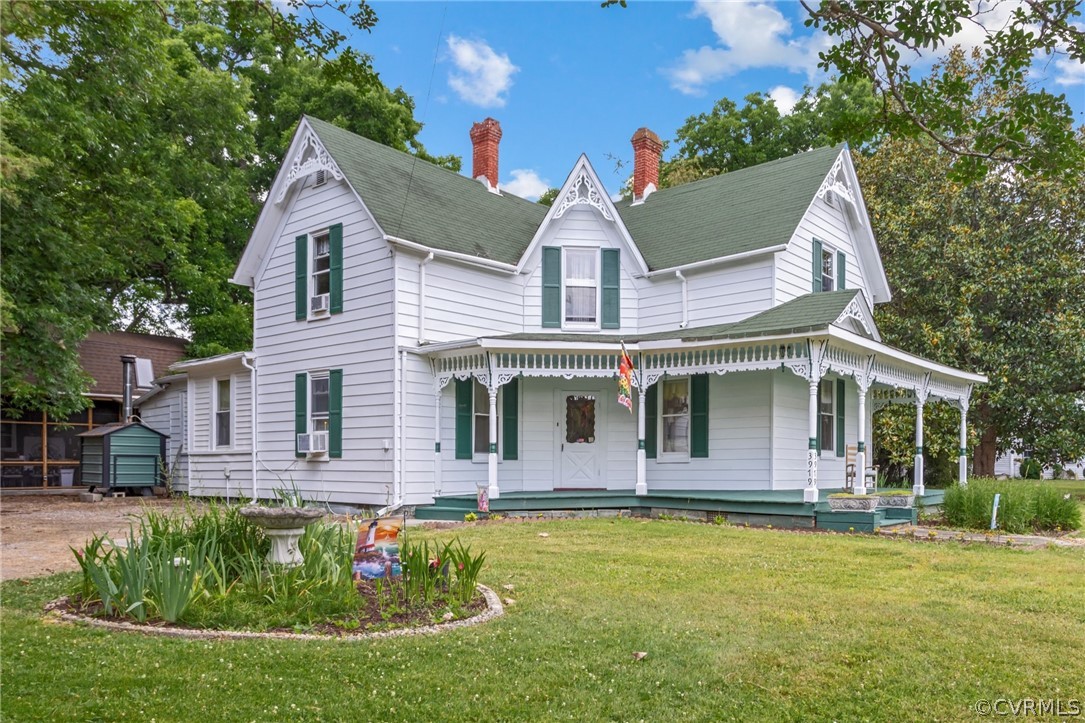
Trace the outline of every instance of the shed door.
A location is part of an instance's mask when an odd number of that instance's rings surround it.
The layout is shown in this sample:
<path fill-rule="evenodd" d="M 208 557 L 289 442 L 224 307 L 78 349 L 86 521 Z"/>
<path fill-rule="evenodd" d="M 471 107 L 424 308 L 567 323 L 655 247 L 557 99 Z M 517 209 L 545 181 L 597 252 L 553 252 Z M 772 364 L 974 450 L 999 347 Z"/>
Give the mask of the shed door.
<path fill-rule="evenodd" d="M 602 412 L 597 394 L 593 392 L 575 391 L 561 391 L 558 396 L 559 463 L 558 467 L 559 477 L 554 487 L 563 488 L 606 488 L 600 467 L 602 420 L 598 417 Z"/>

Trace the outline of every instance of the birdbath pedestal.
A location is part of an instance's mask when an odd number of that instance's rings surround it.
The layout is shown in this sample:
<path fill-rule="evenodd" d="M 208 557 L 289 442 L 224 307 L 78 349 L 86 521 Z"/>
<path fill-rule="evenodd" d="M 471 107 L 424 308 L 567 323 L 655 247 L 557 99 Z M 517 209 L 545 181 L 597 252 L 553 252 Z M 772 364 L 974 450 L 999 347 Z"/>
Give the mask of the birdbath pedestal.
<path fill-rule="evenodd" d="M 311 508 L 283 507 L 264 507 L 251 505 L 241 509 L 240 514 L 264 529 L 272 544 L 267 556 L 269 562 L 288 567 L 294 567 L 302 564 L 304 558 L 298 548 L 298 541 L 304 532 L 304 528 L 324 515 L 323 510 Z"/>

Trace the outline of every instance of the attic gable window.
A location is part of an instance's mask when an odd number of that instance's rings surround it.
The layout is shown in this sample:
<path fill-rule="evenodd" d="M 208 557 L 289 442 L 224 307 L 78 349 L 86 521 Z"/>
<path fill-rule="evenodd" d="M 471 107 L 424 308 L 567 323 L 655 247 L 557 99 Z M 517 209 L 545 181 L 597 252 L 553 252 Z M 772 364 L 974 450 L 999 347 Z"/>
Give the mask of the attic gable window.
<path fill-rule="evenodd" d="M 566 248 L 564 262 L 565 274 L 564 279 L 565 295 L 564 320 L 567 325 L 594 328 L 598 326 L 599 308 L 599 276 L 598 249 Z"/>
<path fill-rule="evenodd" d="M 330 235 L 326 231 L 314 236 L 312 240 L 313 269 L 312 276 L 312 296 L 330 294 L 331 263 L 330 246 Z"/>

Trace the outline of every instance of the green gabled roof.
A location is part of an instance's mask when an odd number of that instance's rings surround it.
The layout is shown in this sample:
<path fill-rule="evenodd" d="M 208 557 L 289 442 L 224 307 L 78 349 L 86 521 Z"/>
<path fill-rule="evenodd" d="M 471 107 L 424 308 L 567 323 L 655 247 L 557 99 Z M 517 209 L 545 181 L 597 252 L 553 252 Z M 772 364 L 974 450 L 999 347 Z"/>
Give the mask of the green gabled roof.
<path fill-rule="evenodd" d="M 834 147 L 825 147 L 680 186 L 652 192 L 643 204 L 633 205 L 629 201 L 618 204 L 618 211 L 651 271 L 787 244 L 835 160 L 846 146 L 841 144 Z"/>
<path fill-rule="evenodd" d="M 524 333 L 487 337 L 491 339 L 515 341 L 614 343 L 621 341 L 629 343 L 677 339 L 688 342 L 697 341 L 737 339 L 760 336 L 768 336 L 808 332 L 825 329 L 839 317 L 859 291 L 852 289 L 832 292 L 810 293 L 737 322 L 725 324 L 643 334 L 617 335 L 611 334 L 545 333 Z"/>
<path fill-rule="evenodd" d="M 305 117 L 385 233 L 434 248 L 516 265 L 549 209 L 511 194 L 493 194 L 481 183 L 312 117 Z"/>
<path fill-rule="evenodd" d="M 511 194 L 491 194 L 483 184 L 312 117 L 305 117 L 385 233 L 430 247 L 515 265 L 519 262 L 549 209 Z M 644 204 L 619 203 L 616 209 L 651 271 L 787 244 L 844 144 L 819 149 L 651 194 Z"/>

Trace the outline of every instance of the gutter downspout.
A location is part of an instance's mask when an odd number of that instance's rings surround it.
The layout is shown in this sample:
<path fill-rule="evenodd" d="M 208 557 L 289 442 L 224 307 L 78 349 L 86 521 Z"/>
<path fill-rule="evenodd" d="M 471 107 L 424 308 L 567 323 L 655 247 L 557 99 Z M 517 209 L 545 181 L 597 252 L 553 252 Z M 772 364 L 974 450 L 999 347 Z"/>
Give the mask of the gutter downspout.
<path fill-rule="evenodd" d="M 434 252 L 430 251 L 419 263 L 419 289 L 418 334 L 418 343 L 423 345 L 426 341 L 426 267 L 430 261 L 434 259 Z"/>
<path fill-rule="evenodd" d="M 680 269 L 675 269 L 675 276 L 681 281 L 682 287 L 681 293 L 682 301 L 682 320 L 678 328 L 686 328 L 688 325 L 688 283 L 686 278 Z"/>
<path fill-rule="evenodd" d="M 257 427 L 258 414 L 257 373 L 255 364 L 250 364 L 246 357 L 242 355 L 241 360 L 243 366 L 250 371 L 251 418 L 251 456 L 252 478 L 252 501 L 256 502 L 258 498 L 257 475 L 257 442 L 258 438 Z"/>

